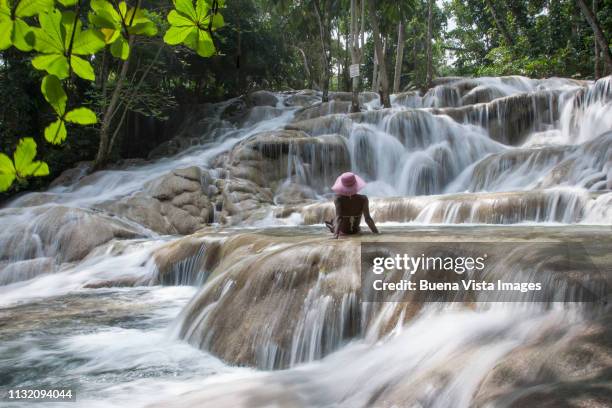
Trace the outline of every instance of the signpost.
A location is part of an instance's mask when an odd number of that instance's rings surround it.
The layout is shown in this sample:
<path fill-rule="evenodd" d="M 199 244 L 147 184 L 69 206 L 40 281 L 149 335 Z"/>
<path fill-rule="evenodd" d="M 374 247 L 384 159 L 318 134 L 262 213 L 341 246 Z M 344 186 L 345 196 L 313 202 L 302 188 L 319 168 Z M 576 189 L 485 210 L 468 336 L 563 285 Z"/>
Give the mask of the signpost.
<path fill-rule="evenodd" d="M 351 64 L 349 68 L 350 78 L 359 77 L 360 75 L 360 69 L 359 64 Z"/>

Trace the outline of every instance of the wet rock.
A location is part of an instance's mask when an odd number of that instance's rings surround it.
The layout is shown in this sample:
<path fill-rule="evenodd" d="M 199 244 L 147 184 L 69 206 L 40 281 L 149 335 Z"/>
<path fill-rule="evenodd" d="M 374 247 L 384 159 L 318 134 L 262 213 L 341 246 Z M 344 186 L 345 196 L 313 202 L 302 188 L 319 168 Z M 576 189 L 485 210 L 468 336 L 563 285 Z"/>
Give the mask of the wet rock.
<path fill-rule="evenodd" d="M 8 263 L 0 263 L 0 285 L 7 285 L 13 283 L 32 279 L 40 275 L 55 272 L 56 268 L 55 260 L 50 257 L 43 257 L 33 259 Z"/>
<path fill-rule="evenodd" d="M 248 94 L 246 99 L 248 104 L 252 106 L 266 106 L 275 107 L 278 102 L 278 98 L 271 92 L 263 90 L 259 90 Z"/>
<path fill-rule="evenodd" d="M 497 364 L 481 383 L 474 398 L 474 406 L 478 407 L 502 405 L 513 407 L 522 407 L 527 406 L 550 407 L 567 406 L 568 402 L 573 406 L 598 407 L 608 406 L 612 401 L 612 392 L 603 385 L 612 382 L 612 340 L 611 317 L 609 313 L 602 318 L 584 324 L 576 328 L 575 335 L 561 332 L 558 336 L 551 335 L 543 338 L 534 344 L 522 347 L 514 351 Z"/>
<path fill-rule="evenodd" d="M 298 121 L 315 118 L 328 115 L 340 113 L 349 113 L 351 106 L 351 102 L 341 101 L 331 101 L 310 106 L 302 109 L 295 114 L 295 121 Z"/>
<path fill-rule="evenodd" d="M 209 183 L 213 181 L 210 173 L 194 166 L 187 168 L 174 170 L 158 179 L 148 183 L 143 192 L 127 197 L 100 205 L 104 209 L 132 220 L 156 232 L 164 234 L 191 234 L 214 220 L 214 209 L 209 196 Z"/>
<path fill-rule="evenodd" d="M 321 98 L 318 92 L 313 90 L 301 90 L 285 99 L 284 104 L 291 107 L 306 107 L 311 106 L 316 103 L 321 101 Z"/>
<path fill-rule="evenodd" d="M 26 211 L 23 216 L 28 219 L 19 228 L 11 231 L 9 236 L 0 236 L 0 259 L 27 259 L 57 256 L 58 262 L 70 262 L 82 259 L 95 248 L 114 239 L 129 239 L 145 236 L 145 231 L 126 222 L 96 211 L 58 206 L 42 207 Z"/>

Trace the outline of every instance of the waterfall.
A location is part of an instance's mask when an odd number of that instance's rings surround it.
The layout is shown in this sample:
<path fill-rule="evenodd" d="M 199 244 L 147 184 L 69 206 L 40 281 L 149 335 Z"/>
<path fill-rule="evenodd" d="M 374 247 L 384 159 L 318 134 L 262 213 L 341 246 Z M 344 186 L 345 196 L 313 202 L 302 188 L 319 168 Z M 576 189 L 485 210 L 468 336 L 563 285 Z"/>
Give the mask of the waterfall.
<path fill-rule="evenodd" d="M 612 220 L 612 76 L 594 82 L 560 78 L 538 79 L 514 77 L 448 78 L 425 92 L 409 91 L 391 96 L 392 108 L 382 109 L 376 93 L 360 93 L 361 112 L 350 113 L 351 93 L 334 92 L 324 104 L 318 91 L 257 92 L 220 103 L 195 107 L 172 139 L 156 148 L 146 160 L 127 162 L 90 174 L 86 163 L 61 175 L 47 191 L 19 195 L 0 208 L 0 377 L 8 386 L 57 385 L 56 377 L 79 390 L 77 405 L 88 406 L 335 407 L 423 406 L 428 407 L 527 406 L 543 396 L 552 401 L 567 383 L 593 390 L 609 359 L 610 314 L 608 305 L 592 304 L 572 284 L 578 275 L 608 268 Z M 505 242 L 523 246 L 513 252 L 499 245 L 493 255 L 503 258 L 506 266 L 490 271 L 488 278 L 512 281 L 537 274 L 554 292 L 553 300 L 463 299 L 448 303 L 390 298 L 378 303 L 368 298 L 360 271 L 361 244 L 388 241 L 433 248 L 440 242 L 467 242 L 488 247 Z M 371 214 L 383 232 L 333 240 L 322 224 L 335 216 L 330 186 L 341 172 L 354 171 L 365 179 Z M 548 250 L 540 245 L 562 244 L 586 250 L 591 261 L 569 266 L 558 260 L 540 264 L 537 257 Z"/>

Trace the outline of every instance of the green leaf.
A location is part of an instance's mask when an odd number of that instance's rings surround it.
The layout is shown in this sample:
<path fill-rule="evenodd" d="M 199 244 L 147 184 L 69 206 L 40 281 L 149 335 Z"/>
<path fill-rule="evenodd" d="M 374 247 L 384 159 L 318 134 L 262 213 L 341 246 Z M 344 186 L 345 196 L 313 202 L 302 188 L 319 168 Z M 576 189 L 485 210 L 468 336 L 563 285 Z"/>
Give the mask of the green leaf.
<path fill-rule="evenodd" d="M 12 160 L 6 155 L 0 152 L 0 192 L 8 190 L 12 184 L 16 176 L 16 171 L 13 165 Z"/>
<path fill-rule="evenodd" d="M 196 32 L 197 28 L 194 26 L 181 27 L 175 26 L 171 26 L 167 31 L 164 36 L 164 42 L 170 45 L 176 45 L 182 43 L 192 32 Z"/>
<path fill-rule="evenodd" d="M 9 48 L 12 44 L 12 34 L 14 25 L 12 20 L 8 18 L 0 17 L 0 50 L 4 50 Z"/>
<path fill-rule="evenodd" d="M 85 55 L 94 54 L 103 48 L 105 44 L 102 34 L 98 31 L 94 30 L 86 30 L 78 33 L 74 38 L 72 50 L 73 54 L 81 55 Z"/>
<path fill-rule="evenodd" d="M 61 30 L 62 20 L 62 14 L 56 9 L 46 13 L 41 13 L 39 16 L 40 28 L 35 30 L 35 50 L 44 53 L 64 53 L 64 43 L 65 31 Z"/>
<path fill-rule="evenodd" d="M 197 15 L 193 5 L 192 0 L 176 0 L 175 3 L 175 10 L 183 14 L 191 20 L 193 21 L 197 21 Z"/>
<path fill-rule="evenodd" d="M 69 7 L 74 6 L 77 2 L 77 0 L 56 0 L 60 3 L 65 7 Z"/>
<path fill-rule="evenodd" d="M 34 48 L 43 54 L 34 58 L 32 62 L 35 68 L 46 71 L 62 79 L 67 77 L 71 68 L 81 78 L 93 81 L 95 77 L 93 69 L 90 62 L 78 56 L 88 56 L 95 53 L 104 47 L 105 43 L 102 34 L 95 30 L 81 30 L 82 23 L 78 20 L 75 25 L 75 14 L 71 12 L 60 13 L 56 9 L 51 12 L 43 13 L 39 16 L 41 28 L 35 30 L 35 37 Z M 71 49 L 70 62 L 68 60 L 68 49 Z M 72 49 L 69 48 L 72 40 Z"/>
<path fill-rule="evenodd" d="M 32 50 L 34 43 L 34 34 L 32 30 L 24 21 L 20 19 L 15 19 L 14 26 L 11 37 L 13 45 L 20 50 L 26 52 Z"/>
<path fill-rule="evenodd" d="M 41 86 L 41 91 L 46 101 L 51 105 L 58 116 L 62 117 L 64 114 L 67 100 L 67 96 L 63 88 L 60 80 L 56 76 L 52 75 L 48 75 L 43 78 Z"/>
<path fill-rule="evenodd" d="M 71 60 L 71 65 L 73 70 L 76 75 L 82 78 L 88 80 L 93 81 L 95 80 L 95 76 L 93 68 L 89 62 L 77 56 L 72 55 Z"/>
<path fill-rule="evenodd" d="M 180 27 L 197 27 L 196 23 L 192 20 L 185 16 L 186 15 L 181 14 L 175 10 L 171 10 L 167 17 L 168 22 L 173 26 Z"/>
<path fill-rule="evenodd" d="M 120 59 L 125 60 L 129 57 L 130 49 L 129 44 L 123 36 L 119 36 L 115 42 L 111 44 L 110 50 L 112 55 L 117 58 L 122 58 Z"/>
<path fill-rule="evenodd" d="M 34 15 L 49 11 L 53 8 L 53 0 L 21 0 L 17 6 L 15 10 L 15 15 L 21 18 L 34 16 Z M 19 0 L 12 0 L 17 1 Z"/>
<path fill-rule="evenodd" d="M 67 132 L 66 130 L 64 121 L 62 119 L 58 119 L 46 127 L 44 132 L 45 138 L 49 143 L 54 144 L 61 144 L 65 140 L 67 136 Z"/>
<path fill-rule="evenodd" d="M 17 173 L 23 174 L 22 171 L 24 169 L 32 162 L 36 155 L 36 149 L 37 149 L 35 141 L 31 138 L 22 138 L 19 142 L 16 150 L 13 155 L 14 159 L 14 163 Z"/>
<path fill-rule="evenodd" d="M 93 111 L 85 107 L 81 107 L 70 111 L 66 114 L 65 119 L 66 121 L 77 124 L 84 125 L 94 124 L 97 123 L 97 117 Z"/>
<path fill-rule="evenodd" d="M 63 55 L 57 54 L 44 54 L 36 57 L 32 60 L 32 65 L 37 69 L 46 71 L 50 74 L 54 75 L 61 79 L 68 77 L 69 71 L 69 67 L 68 63 L 66 59 Z"/>
<path fill-rule="evenodd" d="M 130 34 L 138 35 L 153 36 L 157 34 L 158 30 L 156 24 L 151 21 L 146 22 L 140 22 L 131 26 L 128 30 Z"/>
<path fill-rule="evenodd" d="M 203 57 L 209 57 L 213 55 L 215 51 L 215 48 L 212 39 L 210 35 L 207 31 L 201 30 L 197 30 L 196 32 L 191 34 L 186 38 L 185 43 L 188 47 L 194 50 L 199 55 Z"/>
<path fill-rule="evenodd" d="M 36 155 L 37 147 L 35 141 L 31 138 L 24 138 L 20 140 L 14 155 L 14 165 L 18 177 L 23 178 L 30 176 L 44 176 L 49 174 L 49 169 L 46 163 L 39 161 L 33 161 Z"/>
<path fill-rule="evenodd" d="M 212 29 L 215 30 L 220 28 L 224 26 L 224 19 L 222 15 L 218 13 L 213 16 Z"/>
<path fill-rule="evenodd" d="M 175 9 L 169 13 L 167 19 L 171 26 L 164 35 L 164 41 L 171 45 L 182 43 L 193 50 L 199 55 L 205 57 L 211 56 L 216 52 L 210 31 L 221 27 L 225 24 L 223 18 L 219 13 L 211 17 L 211 2 L 208 0 L 196 0 L 196 5 L 195 9 L 191 0 L 176 0 L 175 5 Z"/>

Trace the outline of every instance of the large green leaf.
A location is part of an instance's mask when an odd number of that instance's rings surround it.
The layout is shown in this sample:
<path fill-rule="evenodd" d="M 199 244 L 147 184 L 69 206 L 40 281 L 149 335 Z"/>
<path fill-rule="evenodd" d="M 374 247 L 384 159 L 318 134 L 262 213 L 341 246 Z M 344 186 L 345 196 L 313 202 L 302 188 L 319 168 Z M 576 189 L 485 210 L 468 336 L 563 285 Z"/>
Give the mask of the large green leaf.
<path fill-rule="evenodd" d="M 14 25 L 12 20 L 3 16 L 0 16 L 0 50 L 4 50 L 9 48 L 12 44 L 12 37 L 13 25 Z"/>
<path fill-rule="evenodd" d="M 53 7 L 53 0 L 20 0 L 15 10 L 15 15 L 22 18 L 26 17 L 30 17 L 37 14 L 51 10 Z"/>
<path fill-rule="evenodd" d="M 31 138 L 24 138 L 20 140 L 14 155 L 14 166 L 18 177 L 23 178 L 31 176 L 42 176 L 50 174 L 46 163 L 39 161 L 33 161 L 36 155 L 37 147 L 35 141 Z"/>
<path fill-rule="evenodd" d="M 164 42 L 170 45 L 176 45 L 184 42 L 187 37 L 193 32 L 197 31 L 197 28 L 193 26 L 186 26 L 181 27 L 177 26 L 171 26 L 166 32 L 164 36 Z"/>
<path fill-rule="evenodd" d="M 82 78 L 87 80 L 94 81 L 95 79 L 95 74 L 93 68 L 89 62 L 75 55 L 71 55 L 71 62 L 72 68 L 75 74 Z"/>
<path fill-rule="evenodd" d="M 36 57 L 32 60 L 32 64 L 36 69 L 45 71 L 60 78 L 66 78 L 69 73 L 69 67 L 68 63 L 66 59 L 63 55 L 53 54 L 44 54 Z"/>
<path fill-rule="evenodd" d="M 34 43 L 34 35 L 31 29 L 28 25 L 22 18 L 29 17 L 50 9 L 53 4 L 53 0 L 15 0 L 17 4 L 12 4 L 7 0 L 0 0 L 0 50 L 8 49 L 12 44 L 21 51 L 28 51 L 32 50 Z"/>
<path fill-rule="evenodd" d="M 175 0 L 175 10 L 170 11 L 167 18 L 170 26 L 164 36 L 164 41 L 170 45 L 174 45 L 182 43 L 193 50 L 199 55 L 205 57 L 211 56 L 216 52 L 210 31 L 218 29 L 224 25 L 223 17 L 219 14 L 212 14 L 211 6 L 211 2 L 207 0 L 196 0 L 195 8 L 192 0 Z"/>
<path fill-rule="evenodd" d="M 13 45 L 19 50 L 27 52 L 32 50 L 34 43 L 34 34 L 31 28 L 24 21 L 20 19 L 15 19 L 11 37 Z"/>
<path fill-rule="evenodd" d="M 125 60 L 128 58 L 130 51 L 129 43 L 127 42 L 123 36 L 119 36 L 116 41 L 112 43 L 110 49 L 111 53 L 114 57 L 119 58 Z"/>
<path fill-rule="evenodd" d="M 181 13 L 187 17 L 192 21 L 197 21 L 197 15 L 193 5 L 192 0 L 175 0 L 175 8 L 177 12 Z"/>
<path fill-rule="evenodd" d="M 63 88 L 60 80 L 56 76 L 52 75 L 48 75 L 43 78 L 41 86 L 41 90 L 44 97 L 47 102 L 51 105 L 58 116 L 60 117 L 64 116 L 67 99 L 67 96 Z"/>
<path fill-rule="evenodd" d="M 32 59 L 33 66 L 40 70 L 44 70 L 60 79 L 66 78 L 69 74 L 71 68 L 76 75 L 84 79 L 93 81 L 95 77 L 93 69 L 88 61 L 80 57 L 94 54 L 104 47 L 105 43 L 102 34 L 95 30 L 82 30 L 80 21 L 75 19 L 75 14 L 71 12 L 61 13 L 55 9 L 47 13 L 41 13 L 39 17 L 41 28 L 35 29 L 35 36 L 34 49 L 43 54 Z"/>
<path fill-rule="evenodd" d="M 64 42 L 65 32 L 61 29 L 62 19 L 62 14 L 56 9 L 49 12 L 40 14 L 39 17 L 40 28 L 35 30 L 35 50 L 42 53 L 64 53 Z"/>
<path fill-rule="evenodd" d="M 145 14 L 142 9 L 129 8 L 125 2 L 120 2 L 116 8 L 106 0 L 92 0 L 91 5 L 93 12 L 89 14 L 89 21 L 99 29 L 106 44 L 111 44 L 111 52 L 113 56 L 123 59 L 127 59 L 130 51 L 126 33 L 123 27 L 128 27 L 128 34 L 152 36 L 157 33 L 157 28 L 154 22 L 149 19 Z"/>
<path fill-rule="evenodd" d="M 65 119 L 66 121 L 77 124 L 84 125 L 94 124 L 97 123 L 97 117 L 93 111 L 85 107 L 81 107 L 70 111 L 66 114 Z"/>
<path fill-rule="evenodd" d="M 31 138 L 24 138 L 20 140 L 11 160 L 7 155 L 0 153 L 0 192 L 8 190 L 16 178 L 23 179 L 32 176 L 45 176 L 49 174 L 49 168 L 47 164 L 41 161 L 35 161 L 37 147 L 35 141 Z"/>
<path fill-rule="evenodd" d="M 12 184 L 16 176 L 16 172 L 12 160 L 6 155 L 0 152 L 0 192 L 8 190 Z"/>
<path fill-rule="evenodd" d="M 67 133 L 64 121 L 60 118 L 53 122 L 45 128 L 44 134 L 47 141 L 52 144 L 60 144 L 67 138 Z"/>

